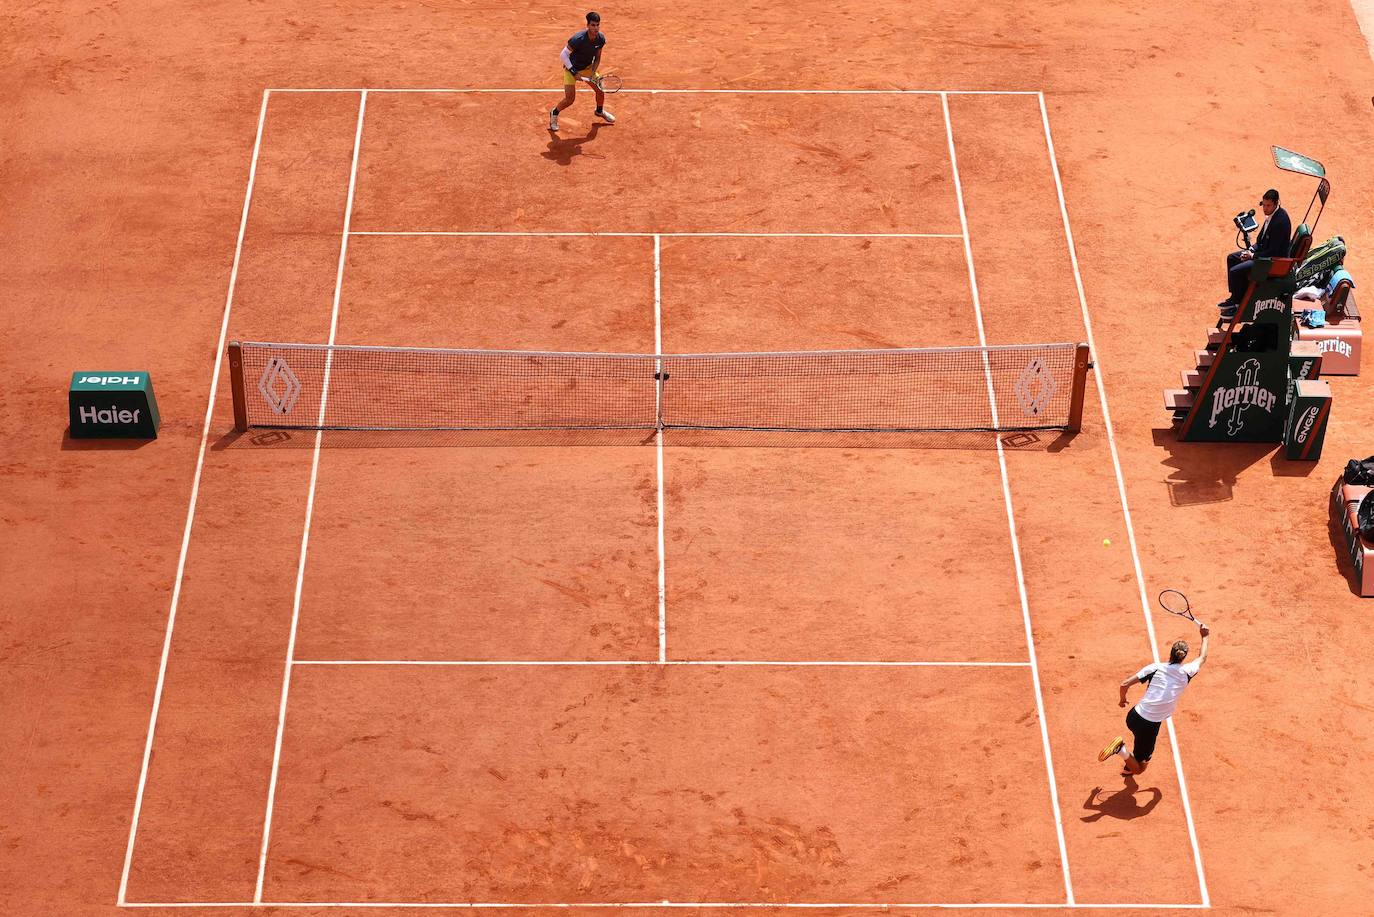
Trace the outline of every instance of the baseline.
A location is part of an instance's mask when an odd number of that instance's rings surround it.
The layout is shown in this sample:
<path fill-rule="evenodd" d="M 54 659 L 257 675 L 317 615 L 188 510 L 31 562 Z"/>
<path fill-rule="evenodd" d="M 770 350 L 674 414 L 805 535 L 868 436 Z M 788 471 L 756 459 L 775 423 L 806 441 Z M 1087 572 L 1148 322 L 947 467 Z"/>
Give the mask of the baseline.
<path fill-rule="evenodd" d="M 992 910 L 1008 909 L 1029 910 L 1090 910 L 1113 909 L 1136 910 L 1182 910 L 1205 909 L 1210 906 L 1194 903 L 1164 904 L 1136 903 L 1088 903 L 1080 904 L 1000 902 L 883 902 L 682 902 L 664 901 L 571 903 L 555 902 L 288 902 L 242 902 L 123 903 L 119 906 L 127 908 L 254 908 L 361 908 L 482 910 L 493 909 L 533 910 L 538 909 L 578 910 L 611 908 L 624 909 L 674 908 L 679 909 L 860 909 L 865 910 L 932 909 L 950 910 L 965 909 Z"/>
<path fill-rule="evenodd" d="M 632 88 L 620 90 L 622 94 L 769 94 L 794 95 L 1040 95 L 1040 90 L 948 90 L 926 89 L 759 89 L 696 88 Z M 282 87 L 267 90 L 271 92 L 313 93 L 357 93 L 361 92 L 402 94 L 409 93 L 562 93 L 562 88 L 399 88 L 300 88 Z"/>

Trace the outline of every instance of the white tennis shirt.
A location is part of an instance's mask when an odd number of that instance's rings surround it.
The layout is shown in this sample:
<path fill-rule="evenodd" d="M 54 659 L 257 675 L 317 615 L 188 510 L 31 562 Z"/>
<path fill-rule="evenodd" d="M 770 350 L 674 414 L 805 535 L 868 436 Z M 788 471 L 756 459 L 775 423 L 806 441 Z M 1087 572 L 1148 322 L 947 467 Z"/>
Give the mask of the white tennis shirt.
<path fill-rule="evenodd" d="M 1191 679 L 1198 674 L 1201 664 L 1200 659 L 1186 664 L 1162 663 L 1153 663 L 1144 667 L 1136 676 L 1141 683 L 1148 683 L 1145 695 L 1135 707 L 1137 713 L 1143 718 L 1152 722 L 1162 722 L 1173 714 L 1178 701 Z"/>

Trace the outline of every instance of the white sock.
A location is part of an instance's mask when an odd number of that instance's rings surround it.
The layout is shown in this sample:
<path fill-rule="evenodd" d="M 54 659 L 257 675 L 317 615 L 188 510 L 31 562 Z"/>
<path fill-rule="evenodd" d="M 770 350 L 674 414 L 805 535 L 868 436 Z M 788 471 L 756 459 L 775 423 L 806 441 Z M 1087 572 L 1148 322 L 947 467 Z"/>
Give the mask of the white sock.
<path fill-rule="evenodd" d="M 1129 757 L 1129 754 L 1123 742 L 1123 744 L 1116 753 L 1125 759 Z"/>

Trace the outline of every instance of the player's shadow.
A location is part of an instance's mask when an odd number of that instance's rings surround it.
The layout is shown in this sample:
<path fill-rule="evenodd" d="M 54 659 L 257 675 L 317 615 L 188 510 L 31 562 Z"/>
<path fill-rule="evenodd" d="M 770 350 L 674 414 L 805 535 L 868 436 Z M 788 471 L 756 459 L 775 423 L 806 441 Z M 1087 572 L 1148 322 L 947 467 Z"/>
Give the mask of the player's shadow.
<path fill-rule="evenodd" d="M 1137 796 L 1139 789 L 1134 777 L 1126 776 L 1123 788 L 1109 795 L 1101 796 L 1102 787 L 1094 787 L 1082 808 L 1092 813 L 1081 818 L 1083 822 L 1091 823 L 1107 817 L 1123 820 L 1130 820 L 1147 815 L 1157 806 L 1162 797 L 1162 792 L 1156 787 L 1151 787 L 1144 791 L 1145 800 L 1143 804 Z"/>
<path fill-rule="evenodd" d="M 564 166 L 570 165 L 577 156 L 588 154 L 582 147 L 595 140 L 599 130 L 603 125 L 599 122 L 592 122 L 584 136 L 575 138 L 564 138 L 550 131 L 550 139 L 546 151 L 540 154 L 542 157 Z"/>

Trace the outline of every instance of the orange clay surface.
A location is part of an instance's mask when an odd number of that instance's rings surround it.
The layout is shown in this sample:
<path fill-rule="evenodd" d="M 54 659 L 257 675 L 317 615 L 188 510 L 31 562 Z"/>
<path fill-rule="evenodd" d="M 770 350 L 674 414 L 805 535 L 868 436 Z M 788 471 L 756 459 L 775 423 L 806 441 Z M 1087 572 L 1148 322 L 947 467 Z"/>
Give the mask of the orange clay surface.
<path fill-rule="evenodd" d="M 1071 900 L 1125 916 L 1207 901 L 1218 914 L 1362 914 L 1374 874 L 1370 602 L 1357 598 L 1324 498 L 1345 459 L 1374 452 L 1368 378 L 1340 378 L 1320 463 L 1289 464 L 1266 447 L 1177 444 L 1159 399 L 1205 336 L 1231 236 L 1226 217 L 1276 186 L 1297 223 L 1312 182 L 1272 168 L 1272 142 L 1324 161 L 1335 190 L 1316 236 L 1344 235 L 1357 284 L 1369 274 L 1373 68 L 1349 7 L 1329 1 L 1257 16 L 1203 3 L 654 3 L 605 9 L 606 61 L 632 88 L 1031 90 L 1029 95 L 948 95 L 895 95 L 624 93 L 610 101 L 619 123 L 596 128 L 585 92 L 548 135 L 558 52 L 582 9 L 533 4 L 25 4 L 2 15 L 5 144 L 0 153 L 1 404 L 0 726 L 7 741 L 0 795 L 0 912 L 22 916 L 245 912 L 310 915 L 444 913 L 356 904 L 551 904 L 717 905 L 670 912 L 757 914 L 728 904 L 949 905 L 970 914 L 1062 913 Z M 326 342 L 354 343 L 631 352 L 676 352 L 977 344 L 976 299 L 988 343 L 1086 340 L 1087 334 L 1037 92 L 1051 127 L 1096 347 L 1082 434 L 1008 439 L 1003 458 L 985 435 L 920 439 L 667 435 L 659 516 L 658 450 L 638 436 L 323 436 L 299 433 L 234 435 L 225 367 L 200 462 L 204 417 L 228 294 L 230 339 Z M 1139 780 L 1094 755 L 1122 726 L 1115 685 L 1152 656 L 1097 380 L 1105 383 L 1146 593 L 1180 587 L 1216 630 L 1212 657 Z M 62 392 L 73 370 L 151 370 L 165 423 L 153 444 L 70 440 Z M 632 232 L 637 236 L 353 235 L 339 264 L 357 138 L 353 232 Z M 363 94 L 262 92 L 293 87 L 527 88 L 541 93 L 375 93 Z M 1158 648 L 1194 631 L 1152 611 Z M 860 233 L 844 238 L 706 236 L 702 233 Z M 251 208 L 236 244 L 256 140 Z M 181 562 L 188 501 L 198 480 L 195 514 Z M 226 909 L 117 907 L 218 902 Z"/>

